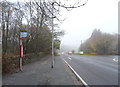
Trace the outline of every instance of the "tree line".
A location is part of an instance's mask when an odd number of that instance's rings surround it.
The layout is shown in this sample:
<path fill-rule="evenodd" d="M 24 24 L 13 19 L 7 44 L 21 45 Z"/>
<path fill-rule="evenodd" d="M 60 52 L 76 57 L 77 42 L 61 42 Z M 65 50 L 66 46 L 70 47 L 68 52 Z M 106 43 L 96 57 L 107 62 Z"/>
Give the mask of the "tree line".
<path fill-rule="evenodd" d="M 91 37 L 88 39 L 83 43 L 81 45 L 79 49 L 79 51 L 84 51 L 84 53 L 90 54 L 88 53 L 101 54 L 107 55 L 110 54 L 118 54 L 118 37 L 120 37 L 120 35 L 116 34 L 112 34 L 106 33 L 101 32 L 99 29 L 95 29 L 92 33 Z"/>
<path fill-rule="evenodd" d="M 5 1 L 0 2 L 0 18 L 1 26 L 0 26 L 2 30 L 2 52 L 3 58 L 5 55 L 12 54 L 19 54 L 19 39 L 20 31 L 24 31 L 24 30 L 28 32 L 27 37 L 27 38 L 23 40 L 24 50 L 24 54 L 33 53 L 42 52 L 46 53 L 50 53 L 51 51 L 51 39 L 52 35 L 51 26 L 51 21 L 52 17 L 51 10 L 53 9 L 54 13 L 54 16 L 58 16 L 59 15 L 59 11 L 56 8 L 52 8 L 52 7 L 51 3 L 47 2 L 43 2 L 42 0 L 36 1 L 36 0 L 33 2 L 34 1 L 26 2 L 17 2 L 15 3 L 9 2 L 5 0 Z M 60 30 L 54 30 L 54 35 L 57 42 L 58 42 L 59 38 L 58 37 L 64 34 L 64 32 Z"/>

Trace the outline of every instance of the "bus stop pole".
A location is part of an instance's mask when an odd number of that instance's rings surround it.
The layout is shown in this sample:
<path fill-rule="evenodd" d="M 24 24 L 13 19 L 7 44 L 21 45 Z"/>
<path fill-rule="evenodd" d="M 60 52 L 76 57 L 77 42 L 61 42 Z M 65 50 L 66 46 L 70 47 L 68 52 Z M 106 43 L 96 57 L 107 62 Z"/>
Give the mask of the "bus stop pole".
<path fill-rule="evenodd" d="M 20 71 L 23 71 L 22 63 L 23 59 L 22 61 L 23 55 L 23 48 L 22 39 L 20 37 L 20 52 L 19 65 Z"/>

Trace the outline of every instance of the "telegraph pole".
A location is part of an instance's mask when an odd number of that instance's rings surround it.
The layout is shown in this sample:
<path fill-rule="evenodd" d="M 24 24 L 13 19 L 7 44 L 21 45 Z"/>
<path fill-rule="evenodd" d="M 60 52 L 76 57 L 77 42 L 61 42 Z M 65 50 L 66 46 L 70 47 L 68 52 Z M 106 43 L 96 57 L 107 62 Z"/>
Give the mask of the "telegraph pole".
<path fill-rule="evenodd" d="M 82 39 L 81 41 L 81 52 L 82 50 Z"/>

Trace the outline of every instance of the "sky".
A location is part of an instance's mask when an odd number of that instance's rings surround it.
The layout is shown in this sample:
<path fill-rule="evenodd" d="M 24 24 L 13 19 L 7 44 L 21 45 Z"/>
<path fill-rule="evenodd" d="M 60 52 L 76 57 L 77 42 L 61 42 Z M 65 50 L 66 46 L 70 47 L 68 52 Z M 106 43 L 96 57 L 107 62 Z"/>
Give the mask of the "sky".
<path fill-rule="evenodd" d="M 67 11 L 64 9 L 59 10 L 61 11 L 62 17 L 66 18 L 66 20 L 61 24 L 60 25 L 60 29 L 62 29 L 64 30 L 66 34 L 61 38 L 62 42 L 61 43 L 61 47 L 63 50 L 66 46 L 66 48 L 72 48 L 69 50 L 78 50 L 79 47 L 82 39 L 82 43 L 83 42 L 90 37 L 94 29 L 100 29 L 101 31 L 102 32 L 109 33 L 113 34 L 118 33 L 118 1 L 120 0 L 88 0 L 88 2 L 85 6 L 78 8 L 74 9 L 71 11 Z"/>

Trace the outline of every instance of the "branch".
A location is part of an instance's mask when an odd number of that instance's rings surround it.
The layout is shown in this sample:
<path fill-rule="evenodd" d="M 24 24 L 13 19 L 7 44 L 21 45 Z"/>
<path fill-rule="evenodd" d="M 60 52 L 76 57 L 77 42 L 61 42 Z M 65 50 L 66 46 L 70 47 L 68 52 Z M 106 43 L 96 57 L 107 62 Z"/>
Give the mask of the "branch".
<path fill-rule="evenodd" d="M 57 2 L 56 1 L 52 3 L 55 3 L 59 6 L 67 9 L 76 8 L 86 5 L 86 3 L 89 1 L 87 0 L 86 1 L 86 2 L 80 5 L 76 6 L 72 5 L 74 6 L 65 6 L 65 3 L 64 5 L 60 4 Z"/>

